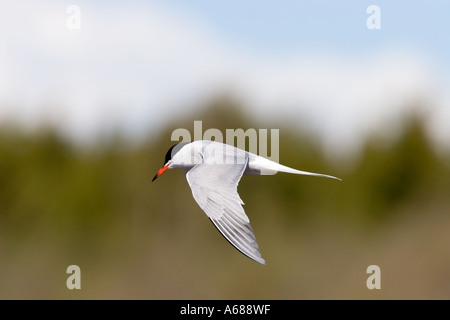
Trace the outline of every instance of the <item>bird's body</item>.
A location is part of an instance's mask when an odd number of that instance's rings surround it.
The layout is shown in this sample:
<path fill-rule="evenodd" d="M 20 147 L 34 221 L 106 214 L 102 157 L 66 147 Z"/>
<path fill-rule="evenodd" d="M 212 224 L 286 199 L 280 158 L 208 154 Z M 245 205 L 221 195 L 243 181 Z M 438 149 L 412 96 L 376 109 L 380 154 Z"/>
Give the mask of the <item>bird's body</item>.
<path fill-rule="evenodd" d="M 244 204 L 237 192 L 237 185 L 243 175 L 267 175 L 282 172 L 296 174 L 318 176 L 340 179 L 332 176 L 297 170 L 280 164 L 265 158 L 229 145 L 212 141 L 202 140 L 189 143 L 179 143 L 170 148 L 166 155 L 165 163 L 155 176 L 153 181 L 168 169 L 179 168 L 184 170 L 194 198 L 198 204 L 225 238 L 236 248 L 250 258 L 260 263 L 266 264 L 259 251 L 259 248 L 248 218 L 242 206 Z"/>

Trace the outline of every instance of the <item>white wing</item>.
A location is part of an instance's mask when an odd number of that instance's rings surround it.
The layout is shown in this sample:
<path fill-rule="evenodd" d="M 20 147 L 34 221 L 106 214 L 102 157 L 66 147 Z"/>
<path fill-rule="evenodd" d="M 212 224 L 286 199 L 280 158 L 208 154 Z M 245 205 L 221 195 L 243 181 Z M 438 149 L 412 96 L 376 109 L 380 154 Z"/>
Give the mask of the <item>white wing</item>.
<path fill-rule="evenodd" d="M 228 162 L 217 163 L 209 162 L 195 165 L 186 175 L 187 180 L 192 190 L 193 196 L 201 208 L 211 220 L 215 226 L 228 241 L 243 254 L 260 263 L 266 264 L 259 251 L 259 247 L 249 221 L 242 206 L 243 203 L 237 192 L 237 186 L 247 165 L 248 160 L 247 156 L 233 165 Z"/>

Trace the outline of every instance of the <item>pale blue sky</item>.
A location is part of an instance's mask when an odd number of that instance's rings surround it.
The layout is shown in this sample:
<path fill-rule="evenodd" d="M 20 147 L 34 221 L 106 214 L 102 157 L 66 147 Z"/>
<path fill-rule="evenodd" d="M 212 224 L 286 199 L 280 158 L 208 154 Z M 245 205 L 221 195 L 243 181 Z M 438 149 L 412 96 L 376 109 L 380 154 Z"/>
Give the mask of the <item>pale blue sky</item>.
<path fill-rule="evenodd" d="M 364 54 L 382 47 L 395 45 L 410 47 L 438 60 L 442 67 L 450 71 L 450 0 L 422 1 L 369 1 L 353 0 L 337 1 L 329 0 L 307 1 L 294 0 L 280 1 L 269 0 L 253 1 L 240 1 L 236 0 L 222 1 L 194 0 L 190 1 L 176 0 L 157 0 L 153 2 L 161 6 L 184 12 L 207 22 L 208 26 L 225 38 L 264 55 L 284 55 L 300 51 L 331 50 L 345 54 Z M 373 4 L 379 6 L 381 13 L 381 30 L 369 30 L 366 26 L 366 21 L 370 14 L 366 13 L 367 7 Z"/>
<path fill-rule="evenodd" d="M 154 0 L 117 1 L 103 0 L 18 0 L 10 2 L 0 1 L 0 121 L 12 121 L 32 128 L 48 122 L 66 135 L 82 141 L 92 141 L 94 137 L 119 129 L 132 138 L 141 137 L 169 125 L 174 119 L 195 112 L 218 94 L 229 91 L 240 98 L 248 114 L 271 121 L 277 117 L 305 125 L 324 137 L 325 146 L 356 145 L 365 135 L 377 130 L 391 134 L 387 128 L 395 128 L 398 120 L 411 111 L 411 101 L 418 99 L 425 101 L 426 121 L 432 135 L 444 144 L 450 145 L 450 28 L 450 1 L 398 1 L 324 0 L 318 1 Z M 381 30 L 369 30 L 366 25 L 369 5 L 380 6 Z M 75 31 L 67 27 L 69 5 L 78 5 L 81 13 L 81 28 Z"/>

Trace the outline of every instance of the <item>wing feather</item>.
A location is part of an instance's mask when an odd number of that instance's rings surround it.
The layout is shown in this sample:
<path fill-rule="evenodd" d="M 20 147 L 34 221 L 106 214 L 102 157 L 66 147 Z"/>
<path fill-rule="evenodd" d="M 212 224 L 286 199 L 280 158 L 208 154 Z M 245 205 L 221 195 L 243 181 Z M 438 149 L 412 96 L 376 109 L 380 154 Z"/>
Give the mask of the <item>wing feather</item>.
<path fill-rule="evenodd" d="M 260 253 L 256 239 L 248 218 L 242 206 L 244 204 L 237 192 L 237 186 L 246 168 L 248 161 L 248 155 L 245 159 L 241 159 L 231 164 L 231 162 L 219 163 L 204 163 L 198 164 L 186 173 L 186 177 L 196 201 L 222 235 L 237 249 L 246 256 L 260 263 L 266 264 Z"/>

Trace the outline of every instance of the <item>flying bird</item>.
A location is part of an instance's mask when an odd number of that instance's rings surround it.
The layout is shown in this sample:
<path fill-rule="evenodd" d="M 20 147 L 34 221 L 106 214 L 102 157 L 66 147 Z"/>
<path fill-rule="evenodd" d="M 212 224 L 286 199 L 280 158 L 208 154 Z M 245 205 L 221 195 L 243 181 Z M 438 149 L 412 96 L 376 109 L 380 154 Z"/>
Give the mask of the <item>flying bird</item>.
<path fill-rule="evenodd" d="M 244 204 L 237 191 L 238 184 L 243 175 L 268 175 L 283 172 L 295 174 L 326 177 L 341 180 L 333 176 L 297 170 L 227 144 L 220 143 L 214 141 L 201 140 L 187 143 L 183 142 L 173 145 L 166 154 L 163 166 L 157 172 L 152 181 L 156 179 L 167 170 L 177 168 L 183 169 L 195 200 L 220 232 L 235 248 L 248 257 L 264 265 L 265 261 L 262 256 L 249 220 L 242 206 Z"/>

